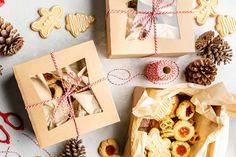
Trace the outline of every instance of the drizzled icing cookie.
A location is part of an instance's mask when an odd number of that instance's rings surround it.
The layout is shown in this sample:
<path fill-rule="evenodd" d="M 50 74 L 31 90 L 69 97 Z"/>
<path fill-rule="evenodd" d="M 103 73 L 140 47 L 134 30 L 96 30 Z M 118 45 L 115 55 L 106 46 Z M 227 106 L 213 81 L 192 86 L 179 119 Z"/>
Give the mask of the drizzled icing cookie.
<path fill-rule="evenodd" d="M 162 139 L 162 138 L 158 129 L 157 128 L 153 128 L 149 133 L 147 138 L 146 145 L 146 149 L 149 150 L 148 155 L 148 157 L 171 157 L 171 154 L 169 149 L 171 144 L 171 141 L 167 138 Z"/>
<path fill-rule="evenodd" d="M 78 37 L 80 34 L 81 33 L 86 31 L 89 27 L 95 20 L 95 18 L 93 16 L 87 15 L 81 13 L 77 13 L 75 14 L 70 14 L 66 16 L 66 28 L 74 37 Z"/>
<path fill-rule="evenodd" d="M 62 17 L 63 13 L 63 9 L 59 6 L 54 6 L 49 10 L 45 8 L 41 8 L 39 11 L 40 18 L 36 20 L 36 21 L 31 24 L 31 29 L 34 31 L 40 32 L 39 33 L 42 38 L 48 38 L 49 36 L 52 32 L 54 28 L 59 29 L 61 28 L 60 19 Z"/>
<path fill-rule="evenodd" d="M 230 34 L 234 33 L 236 30 L 236 19 L 227 15 L 218 15 L 216 19 L 216 29 L 221 36 L 223 37 Z"/>
<path fill-rule="evenodd" d="M 196 22 L 199 26 L 204 25 L 206 21 L 209 16 L 214 17 L 218 14 L 216 13 L 215 9 L 218 3 L 218 0 L 197 0 L 198 6 L 193 10 L 194 14 L 194 18 L 196 21 Z"/>

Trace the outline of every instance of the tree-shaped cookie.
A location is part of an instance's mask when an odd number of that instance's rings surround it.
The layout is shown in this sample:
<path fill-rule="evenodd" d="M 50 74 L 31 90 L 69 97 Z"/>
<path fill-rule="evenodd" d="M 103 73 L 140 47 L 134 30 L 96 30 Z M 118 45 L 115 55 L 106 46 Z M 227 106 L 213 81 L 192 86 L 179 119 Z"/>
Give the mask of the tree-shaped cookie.
<path fill-rule="evenodd" d="M 86 31 L 89 27 L 95 20 L 95 18 L 93 16 L 87 15 L 81 13 L 77 13 L 75 14 L 70 14 L 66 16 L 66 28 L 74 37 L 78 37 L 80 34 L 81 33 Z"/>
<path fill-rule="evenodd" d="M 236 30 L 236 19 L 227 15 L 218 15 L 216 19 L 216 29 L 221 36 L 223 37 L 230 34 L 234 33 Z"/>
<path fill-rule="evenodd" d="M 215 9 L 218 3 L 218 0 L 197 0 L 198 6 L 193 10 L 194 14 L 194 18 L 196 21 L 196 23 L 200 26 L 204 24 L 205 24 L 206 21 L 209 16 L 214 17 L 218 14 L 216 13 Z"/>
<path fill-rule="evenodd" d="M 59 29 L 61 28 L 60 19 L 62 17 L 63 13 L 63 9 L 59 6 L 54 6 L 49 10 L 45 8 L 41 8 L 39 11 L 40 18 L 36 20 L 36 21 L 31 24 L 31 29 L 34 31 L 40 32 L 39 33 L 42 38 L 48 38 L 49 36 L 52 32 L 54 28 Z"/>
<path fill-rule="evenodd" d="M 171 145 L 171 141 L 167 138 L 165 138 L 163 139 L 160 135 L 160 133 L 158 129 L 157 128 L 153 128 L 149 133 L 147 138 L 146 145 L 146 149 L 149 150 L 148 157 L 171 157 L 171 154 L 169 149 Z"/>

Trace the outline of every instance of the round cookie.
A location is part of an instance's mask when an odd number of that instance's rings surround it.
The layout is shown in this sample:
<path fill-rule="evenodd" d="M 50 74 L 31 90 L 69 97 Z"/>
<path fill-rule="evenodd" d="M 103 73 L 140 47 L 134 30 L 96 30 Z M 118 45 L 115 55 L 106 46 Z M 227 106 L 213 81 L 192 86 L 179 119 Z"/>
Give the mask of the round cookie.
<path fill-rule="evenodd" d="M 170 118 L 172 118 L 176 117 L 176 110 L 179 104 L 179 100 L 178 96 L 173 96 L 171 99 L 171 101 L 173 106 L 172 110 L 170 114 Z"/>
<path fill-rule="evenodd" d="M 191 149 L 189 144 L 186 142 L 174 141 L 173 143 L 172 141 L 171 148 L 172 149 L 171 153 L 173 157 L 188 157 L 190 153 L 190 149 Z"/>
<path fill-rule="evenodd" d="M 118 157 L 119 155 L 119 146 L 115 139 L 109 138 L 111 139 L 109 139 L 102 141 L 98 150 L 99 153 L 101 157 Z"/>
<path fill-rule="evenodd" d="M 188 120 L 194 116 L 195 110 L 195 105 L 191 102 L 188 100 L 184 100 L 184 101 L 180 103 L 176 111 L 176 115 L 179 119 L 184 120 Z"/>
<path fill-rule="evenodd" d="M 160 128 L 163 130 L 167 130 L 172 129 L 174 125 L 174 121 L 169 117 L 167 117 L 163 119 L 160 124 Z"/>
<path fill-rule="evenodd" d="M 192 124 L 187 121 L 181 120 L 179 120 L 175 125 L 173 131 L 174 129 L 174 134 L 175 134 L 174 136 L 176 140 L 185 142 L 186 141 L 190 140 L 194 135 L 195 131 L 194 126 L 193 128 Z"/>

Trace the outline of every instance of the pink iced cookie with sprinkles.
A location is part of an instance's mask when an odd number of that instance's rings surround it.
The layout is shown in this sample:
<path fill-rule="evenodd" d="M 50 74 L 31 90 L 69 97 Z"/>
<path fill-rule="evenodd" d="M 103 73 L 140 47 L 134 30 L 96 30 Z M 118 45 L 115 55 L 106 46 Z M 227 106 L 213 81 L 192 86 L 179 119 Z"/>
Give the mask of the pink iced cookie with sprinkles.
<path fill-rule="evenodd" d="M 164 60 L 159 60 L 161 61 L 156 61 L 151 63 L 147 65 L 146 72 L 146 76 L 148 80 L 154 83 L 157 83 L 161 81 L 172 81 L 178 77 L 179 73 L 179 69 L 176 63 L 172 61 Z"/>

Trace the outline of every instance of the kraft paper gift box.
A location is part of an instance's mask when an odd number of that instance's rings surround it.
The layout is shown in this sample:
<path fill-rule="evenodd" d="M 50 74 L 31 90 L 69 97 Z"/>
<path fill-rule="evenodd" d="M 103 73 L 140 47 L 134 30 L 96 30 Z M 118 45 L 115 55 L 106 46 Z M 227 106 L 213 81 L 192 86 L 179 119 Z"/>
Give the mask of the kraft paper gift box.
<path fill-rule="evenodd" d="M 189 97 L 190 101 L 194 104 L 196 108 L 196 112 L 192 119 L 195 121 L 195 131 L 200 135 L 200 140 L 196 143 L 190 146 L 190 152 L 189 157 L 214 157 L 216 151 L 220 152 L 219 150 L 215 150 L 215 141 L 218 139 L 225 145 L 227 140 L 225 136 L 223 138 L 219 139 L 220 136 L 223 132 L 224 126 L 227 122 L 228 118 L 228 115 L 235 116 L 236 96 L 228 92 L 223 83 L 219 83 L 211 87 L 205 87 L 192 84 L 180 84 L 168 89 L 160 89 L 137 87 L 135 88 L 133 96 L 133 107 L 130 124 L 129 131 L 129 137 L 126 146 L 125 150 L 124 157 L 146 157 L 145 153 L 145 146 L 146 142 L 145 138 L 147 133 L 143 132 L 140 127 L 142 122 L 144 119 L 157 120 L 161 119 L 167 115 L 169 115 L 169 108 L 171 108 L 171 98 L 177 94 L 186 95 L 183 97 Z M 186 99 L 186 98 L 180 101 L 180 102 Z"/>
<path fill-rule="evenodd" d="M 105 78 L 103 73 L 101 64 L 99 60 L 93 40 L 85 43 L 53 53 L 53 55 L 48 55 L 14 66 L 14 73 L 19 87 L 37 139 L 41 148 L 46 147 L 76 136 L 79 134 L 84 134 L 111 124 L 118 122 L 119 118 L 110 92 L 108 83 Z M 72 94 L 69 96 L 64 98 L 65 94 Z M 55 65 L 56 65 L 58 69 L 57 71 Z"/>
<path fill-rule="evenodd" d="M 158 12 L 180 12 L 176 14 L 172 14 L 156 15 L 156 35 L 157 39 L 154 41 L 154 32 L 153 25 L 150 31 L 150 35 L 146 39 L 142 40 L 138 39 L 139 34 L 141 30 L 145 24 L 145 22 L 141 23 L 133 29 L 131 29 L 135 22 L 147 14 L 137 14 L 133 12 L 136 11 L 132 8 L 128 8 L 128 4 L 130 0 L 106 0 L 106 6 L 107 14 L 106 18 L 107 42 L 107 47 L 108 53 L 111 58 L 137 57 L 156 56 L 179 56 L 191 53 L 195 51 L 194 44 L 195 46 L 194 37 L 193 17 L 192 12 L 192 0 L 176 0 L 172 6 L 156 11 Z M 152 0 L 137 0 L 138 4 L 137 11 L 143 11 L 147 12 L 152 10 Z M 173 0 L 164 0 L 164 3 L 169 3 L 173 2 Z M 149 30 L 149 26 L 147 29 L 146 30 Z M 157 50 L 154 48 L 157 47 Z"/>

